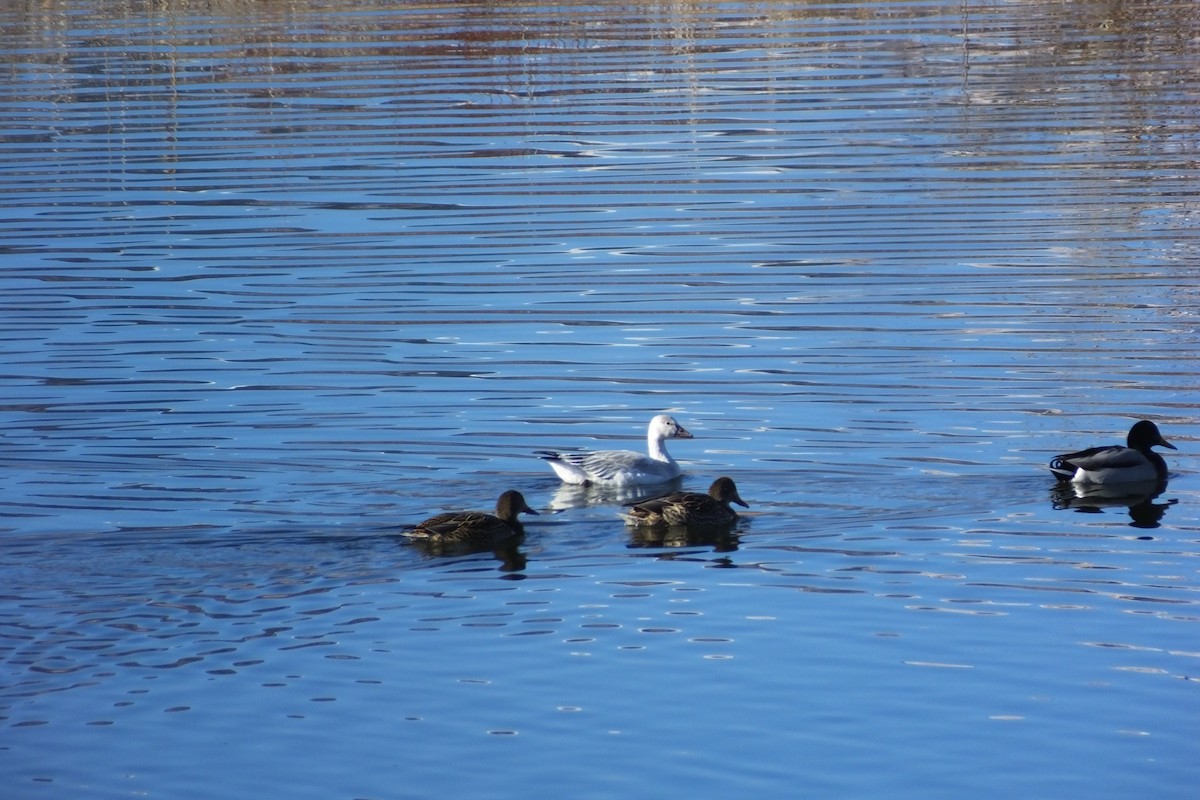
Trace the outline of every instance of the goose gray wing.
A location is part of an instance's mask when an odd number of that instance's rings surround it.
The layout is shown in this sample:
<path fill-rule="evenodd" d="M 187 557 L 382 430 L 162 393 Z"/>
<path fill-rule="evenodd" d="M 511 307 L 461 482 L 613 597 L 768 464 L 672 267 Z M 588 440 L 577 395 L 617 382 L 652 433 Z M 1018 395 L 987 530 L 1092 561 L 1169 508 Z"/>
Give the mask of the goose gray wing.
<path fill-rule="evenodd" d="M 615 480 L 627 471 L 645 468 L 658 464 L 646 456 L 633 451 L 610 450 L 573 453 L 559 453 L 559 459 L 580 469 L 595 478 L 605 481 Z"/>

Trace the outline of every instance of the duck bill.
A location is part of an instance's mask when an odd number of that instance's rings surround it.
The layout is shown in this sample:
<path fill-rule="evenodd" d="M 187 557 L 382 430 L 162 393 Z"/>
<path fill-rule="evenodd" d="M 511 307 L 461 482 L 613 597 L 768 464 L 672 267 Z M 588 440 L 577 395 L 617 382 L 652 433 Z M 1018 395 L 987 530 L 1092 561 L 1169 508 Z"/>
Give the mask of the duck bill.
<path fill-rule="evenodd" d="M 690 439 L 694 438 L 693 434 L 691 433 L 682 426 L 678 426 L 674 438 L 679 438 Z"/>
<path fill-rule="evenodd" d="M 1157 444 L 1164 447 L 1174 450 L 1177 450 L 1177 447 L 1172 444 L 1168 442 L 1164 439 L 1160 438 Z"/>

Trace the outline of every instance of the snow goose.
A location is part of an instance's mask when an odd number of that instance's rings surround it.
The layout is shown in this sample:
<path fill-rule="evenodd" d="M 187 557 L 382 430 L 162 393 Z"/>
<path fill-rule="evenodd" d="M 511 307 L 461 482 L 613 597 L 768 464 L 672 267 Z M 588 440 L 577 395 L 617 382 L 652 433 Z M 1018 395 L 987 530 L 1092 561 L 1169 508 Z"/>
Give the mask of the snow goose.
<path fill-rule="evenodd" d="M 647 434 L 648 456 L 631 451 L 617 450 L 575 452 L 537 451 L 537 455 L 548 462 L 557 475 L 566 483 L 588 485 L 629 486 L 663 483 L 682 476 L 682 469 L 666 450 L 664 440 L 675 438 L 690 439 L 694 436 L 668 415 L 657 415 L 650 421 Z"/>

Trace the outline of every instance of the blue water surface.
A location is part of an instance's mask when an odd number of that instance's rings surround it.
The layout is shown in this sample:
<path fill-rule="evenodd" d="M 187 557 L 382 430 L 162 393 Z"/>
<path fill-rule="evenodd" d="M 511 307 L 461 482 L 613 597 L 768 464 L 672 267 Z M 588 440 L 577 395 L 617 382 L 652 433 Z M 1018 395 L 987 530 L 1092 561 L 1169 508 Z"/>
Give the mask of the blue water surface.
<path fill-rule="evenodd" d="M 321 2 L 115 4 L 64 0 L 0 11 L 0 448 L 0 768 L 7 797 L 437 798 L 606 797 L 1187 798 L 1200 778 L 1197 612 L 1197 263 L 1197 18 L 1191 3 L 682 3 L 604 4 Z M 617 515 L 629 495 L 563 487 L 534 450 L 642 447 L 649 417 L 673 413 L 696 437 L 668 443 L 694 492 L 729 474 L 750 506 L 727 535 L 642 534 Z M 1119 440 L 1139 418 L 1155 419 L 1169 442 L 1170 481 L 1160 494 L 1099 497 L 1056 492 L 1045 464 L 1054 453 Z M 441 510 L 488 507 L 513 487 L 536 508 L 522 543 L 472 552 L 419 549 L 400 534 Z"/>

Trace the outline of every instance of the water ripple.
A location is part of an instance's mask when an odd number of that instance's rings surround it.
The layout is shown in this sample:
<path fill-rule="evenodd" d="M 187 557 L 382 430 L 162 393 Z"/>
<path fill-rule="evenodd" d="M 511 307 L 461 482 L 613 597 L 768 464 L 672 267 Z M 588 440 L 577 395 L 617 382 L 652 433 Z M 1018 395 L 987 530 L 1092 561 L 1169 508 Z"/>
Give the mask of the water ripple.
<path fill-rule="evenodd" d="M 10 731 L 14 792 L 93 786 L 189 795 L 219 774 L 222 796 L 248 798 L 285 779 L 354 798 L 394 795 L 396 748 L 408 754 L 402 781 L 433 797 L 479 793 L 445 757 L 489 763 L 495 785 L 570 785 L 583 795 L 771 791 L 801 779 L 823 796 L 880 795 L 907 784 L 958 797 L 990 778 L 1129 796 L 1143 791 L 1149 763 L 1163 792 L 1194 786 L 1184 703 L 1194 677 L 1195 441 L 1197 97 L 1197 18 L 1190 3 L 1091 4 L 831 3 L 587 5 L 346 3 L 201 9 L 182 0 L 151 6 L 57 1 L 0 8 L 0 154 L 0 431 L 8 473 L 0 505 L 0 723 Z M 642 447 L 646 418 L 668 410 L 697 435 L 671 446 L 697 488 L 731 473 L 753 506 L 729 536 L 627 531 L 618 494 L 566 492 L 531 452 L 550 447 Z M 1169 487 L 1148 507 L 1051 494 L 1047 454 L 1121 438 L 1131 416 L 1155 418 L 1176 445 Z M 542 512 L 511 548 L 416 548 L 396 534 L 446 508 L 485 508 L 515 486 Z M 327 755 L 345 745 L 379 768 L 334 776 Z M 723 746 L 721 760 L 677 738 L 680 724 Z M 1023 726 L 1019 753 L 996 724 Z M 622 768 L 567 774 L 582 759 Z"/>

